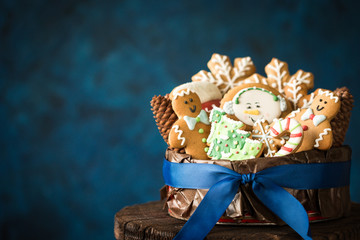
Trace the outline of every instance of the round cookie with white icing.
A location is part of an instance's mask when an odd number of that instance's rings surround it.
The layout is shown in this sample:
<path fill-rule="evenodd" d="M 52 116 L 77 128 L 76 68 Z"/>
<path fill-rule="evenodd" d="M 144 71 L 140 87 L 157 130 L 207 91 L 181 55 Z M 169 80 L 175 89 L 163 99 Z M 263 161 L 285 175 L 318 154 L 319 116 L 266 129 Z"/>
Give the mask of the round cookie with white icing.
<path fill-rule="evenodd" d="M 173 110 L 178 117 L 178 120 L 173 125 L 169 135 L 169 144 L 171 148 L 184 148 L 186 153 L 197 159 L 208 159 L 206 152 L 207 147 L 206 140 L 210 132 L 210 123 L 206 111 L 201 109 L 201 101 L 197 94 L 188 89 L 181 89 L 173 94 L 171 97 Z"/>
<path fill-rule="evenodd" d="M 199 97 L 201 102 L 202 108 L 209 113 L 214 106 L 218 107 L 220 106 L 220 102 L 222 98 L 222 95 L 218 87 L 212 83 L 208 82 L 189 82 L 176 87 L 170 94 L 170 98 L 172 98 L 173 94 L 183 89 L 188 89 L 196 93 Z"/>
<path fill-rule="evenodd" d="M 250 83 L 248 84 L 244 84 L 238 87 L 231 89 L 224 97 L 221 102 L 221 108 L 223 108 L 227 114 L 243 122 L 249 126 L 253 126 L 256 121 L 260 119 L 264 119 L 270 123 L 276 118 L 284 117 L 293 110 L 290 102 L 281 94 L 275 89 L 263 84 L 257 83 Z"/>

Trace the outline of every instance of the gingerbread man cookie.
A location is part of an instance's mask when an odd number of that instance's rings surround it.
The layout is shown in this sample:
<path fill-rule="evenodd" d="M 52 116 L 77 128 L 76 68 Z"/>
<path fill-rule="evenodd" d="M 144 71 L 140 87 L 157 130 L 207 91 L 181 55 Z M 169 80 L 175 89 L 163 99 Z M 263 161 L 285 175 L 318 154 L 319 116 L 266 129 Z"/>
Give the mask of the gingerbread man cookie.
<path fill-rule="evenodd" d="M 173 94 L 173 92 L 177 92 L 182 89 L 189 89 L 194 92 L 198 95 L 201 101 L 202 107 L 205 111 L 209 113 L 212 109 L 214 106 L 218 107 L 220 106 L 220 102 L 222 98 L 222 95 L 219 89 L 215 84 L 208 82 L 203 81 L 205 82 L 190 82 L 177 86 L 170 94 L 171 97 Z"/>
<path fill-rule="evenodd" d="M 249 126 L 253 126 L 258 119 L 264 119 L 271 123 L 276 118 L 284 117 L 291 112 L 292 108 L 289 101 L 285 98 L 275 89 L 263 84 L 257 83 L 247 83 L 232 89 L 225 95 L 221 102 L 221 106 L 225 111 L 228 114 L 235 117 Z"/>
<path fill-rule="evenodd" d="M 210 122 L 207 113 L 201 109 L 201 101 L 197 94 L 188 89 L 182 89 L 177 92 L 173 93 L 172 100 L 172 106 L 179 119 L 174 123 L 169 135 L 169 144 L 171 148 L 184 148 L 186 153 L 191 155 L 194 159 L 208 159 L 207 155 L 205 151 L 207 148 L 206 140 L 210 131 Z"/>
<path fill-rule="evenodd" d="M 331 127 L 330 122 L 336 115 L 340 109 L 341 102 L 337 96 L 336 97 L 332 91 L 319 89 L 318 93 L 309 108 L 305 109 L 298 109 L 287 116 L 292 118 L 294 118 L 301 124 L 304 131 L 303 142 L 297 152 L 309 150 L 316 148 L 321 150 L 325 150 L 329 149 L 332 145 L 333 140 L 333 136 Z"/>

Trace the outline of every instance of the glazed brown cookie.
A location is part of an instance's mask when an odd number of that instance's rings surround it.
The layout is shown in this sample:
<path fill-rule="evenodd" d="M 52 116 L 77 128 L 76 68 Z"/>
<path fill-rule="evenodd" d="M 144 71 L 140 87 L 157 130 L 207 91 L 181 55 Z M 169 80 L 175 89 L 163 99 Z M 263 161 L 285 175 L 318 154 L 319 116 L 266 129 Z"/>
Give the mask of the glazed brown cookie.
<path fill-rule="evenodd" d="M 201 109 L 201 101 L 197 94 L 188 89 L 182 89 L 177 92 L 174 92 L 172 96 L 172 107 L 179 119 L 174 123 L 169 135 L 169 145 L 173 148 L 185 148 L 186 153 L 197 159 L 208 159 L 206 152 L 207 147 L 206 140 L 210 131 L 210 123 L 206 111 Z"/>
<path fill-rule="evenodd" d="M 324 90 L 318 89 L 318 95 L 314 99 L 312 103 L 309 108 L 305 109 L 299 109 L 295 111 L 288 115 L 289 118 L 295 118 L 302 126 L 304 133 L 303 142 L 297 152 L 309 150 L 316 148 L 321 150 L 325 150 L 329 149 L 332 145 L 333 141 L 333 135 L 331 127 L 330 122 L 336 115 L 340 109 L 341 102 L 337 96 L 332 92 L 328 90 Z"/>

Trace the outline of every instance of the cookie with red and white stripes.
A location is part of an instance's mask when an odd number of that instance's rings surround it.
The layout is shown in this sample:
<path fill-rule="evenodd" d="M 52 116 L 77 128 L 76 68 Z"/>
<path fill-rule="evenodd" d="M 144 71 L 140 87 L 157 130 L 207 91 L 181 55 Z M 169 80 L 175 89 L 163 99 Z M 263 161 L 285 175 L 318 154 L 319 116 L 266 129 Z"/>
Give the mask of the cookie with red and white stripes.
<path fill-rule="evenodd" d="M 296 120 L 292 118 L 285 118 L 287 119 L 274 120 L 270 128 L 270 135 L 276 138 L 279 138 L 287 134 L 289 134 L 289 140 L 285 141 L 283 146 L 281 146 L 280 150 L 274 154 L 276 155 L 274 156 L 283 156 L 291 153 L 295 153 L 296 151 L 301 145 L 303 138 L 303 129 L 300 123 Z"/>

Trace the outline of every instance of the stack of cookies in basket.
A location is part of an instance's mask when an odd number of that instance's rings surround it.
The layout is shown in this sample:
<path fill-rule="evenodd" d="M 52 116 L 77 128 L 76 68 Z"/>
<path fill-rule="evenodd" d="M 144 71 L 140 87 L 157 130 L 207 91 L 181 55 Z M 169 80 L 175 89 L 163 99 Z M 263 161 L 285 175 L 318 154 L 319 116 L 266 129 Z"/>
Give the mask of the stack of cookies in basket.
<path fill-rule="evenodd" d="M 310 92 L 314 85 L 314 77 L 312 73 L 299 70 L 294 74 L 290 74 L 286 63 L 275 58 L 265 67 L 266 77 L 258 74 L 250 57 L 236 58 L 233 65 L 227 56 L 214 54 L 208 63 L 209 72 L 203 70 L 192 77 L 192 82 L 186 83 L 177 87 L 169 94 L 165 96 L 154 96 L 151 102 L 152 109 L 160 132 L 166 143 L 176 152 L 189 154 L 195 159 L 229 160 L 234 161 L 263 157 L 276 157 L 314 149 L 327 150 L 334 146 L 342 146 L 348 126 L 353 105 L 353 98 L 346 87 L 340 88 L 333 91 L 320 89 Z"/>

